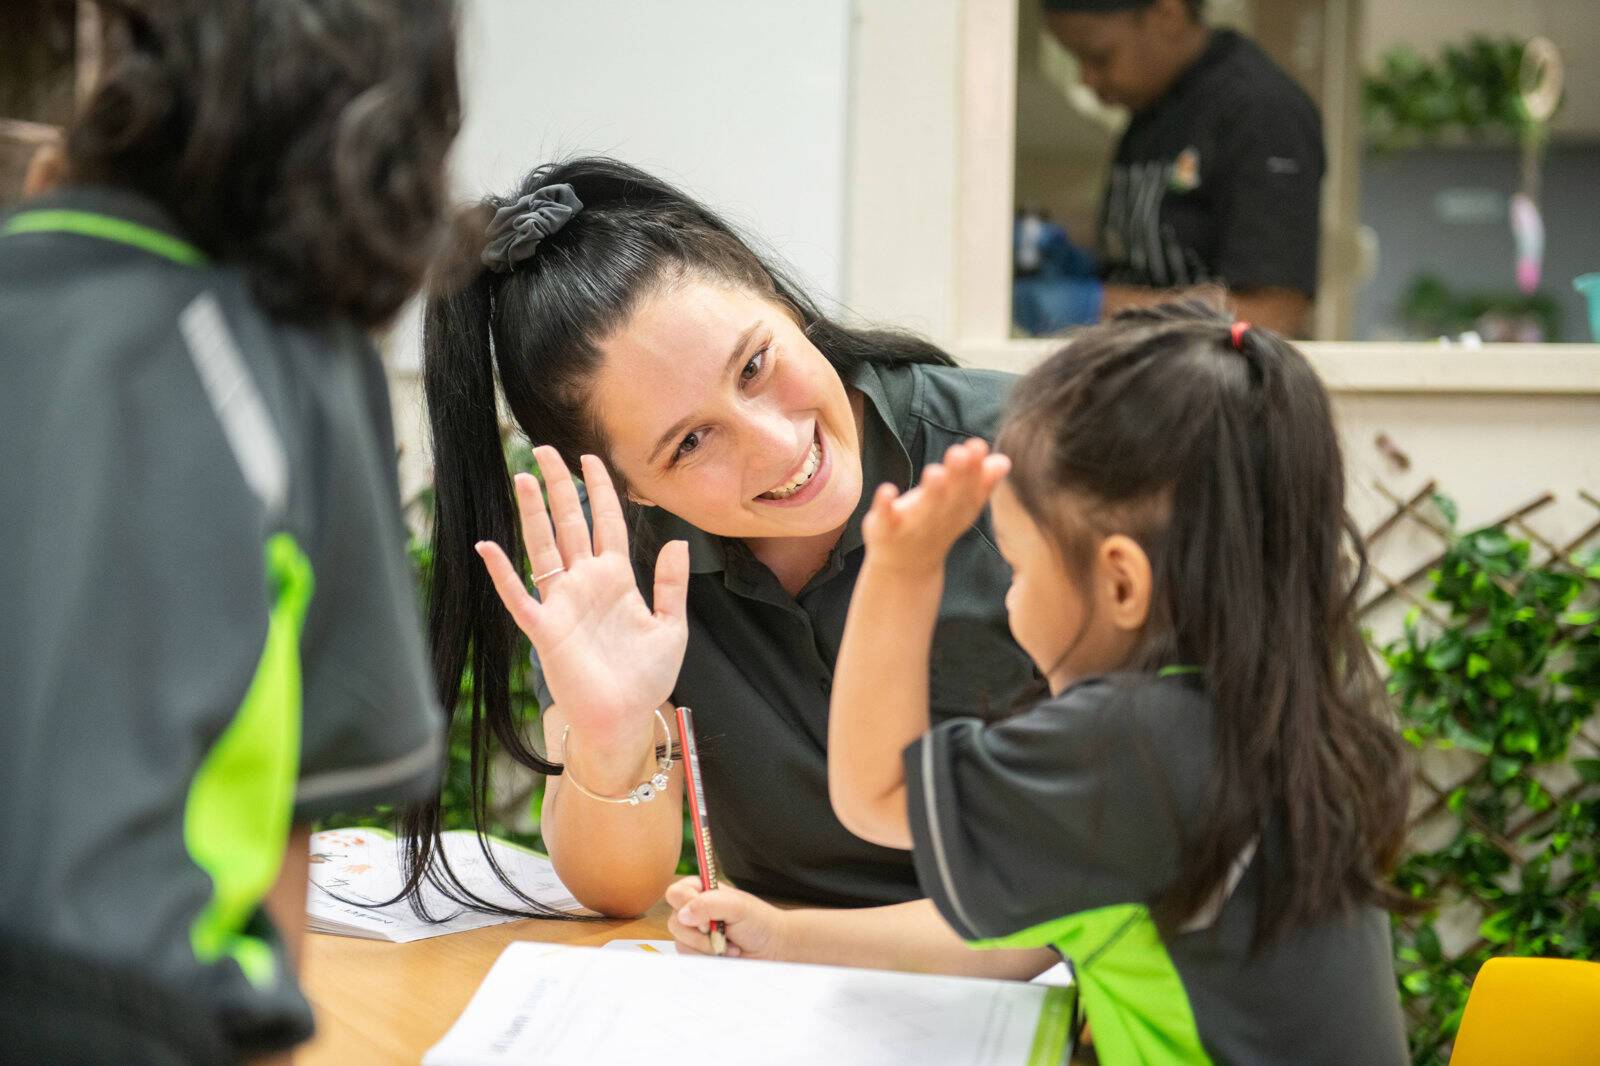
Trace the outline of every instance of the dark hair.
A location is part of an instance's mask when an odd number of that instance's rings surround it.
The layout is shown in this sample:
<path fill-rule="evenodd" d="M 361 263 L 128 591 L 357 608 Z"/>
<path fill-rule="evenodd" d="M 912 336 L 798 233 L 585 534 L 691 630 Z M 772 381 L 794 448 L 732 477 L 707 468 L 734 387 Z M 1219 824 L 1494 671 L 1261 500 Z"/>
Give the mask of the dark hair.
<path fill-rule="evenodd" d="M 999 439 L 1013 462 L 1009 483 L 1023 509 L 1052 537 L 1071 573 L 1080 573 L 1096 537 L 1119 531 L 1134 537 L 1150 556 L 1153 572 L 1152 612 L 1129 670 L 1146 671 L 1169 665 L 1197 665 L 1215 709 L 1215 750 L 1206 808 L 1180 855 L 1178 875 L 1152 908 L 1163 929 L 1178 928 L 1211 900 L 1250 841 L 1281 840 L 1287 863 L 1281 872 L 1264 863 L 1255 942 L 1264 943 L 1286 927 L 1323 920 L 1361 902 L 1410 909 L 1387 879 L 1402 845 L 1409 794 L 1407 761 L 1353 613 L 1366 559 L 1345 507 L 1344 468 L 1326 391 L 1303 355 L 1278 335 L 1252 327 L 1234 348 L 1229 320 L 1200 302 L 1129 312 L 1084 333 L 1018 384 Z"/>
<path fill-rule="evenodd" d="M 437 692 L 452 717 L 467 671 L 471 674 L 471 787 L 474 818 L 482 827 L 491 734 L 515 761 L 544 773 L 562 772 L 529 746 L 510 707 L 509 679 L 512 650 L 523 646 L 513 622 L 500 603 L 472 545 L 479 540 L 495 540 L 521 567 L 523 551 L 497 414 L 496 379 L 515 424 L 532 443 L 552 445 L 576 473 L 581 454 L 608 454 L 590 389 L 603 359 L 599 341 L 624 326 L 645 298 L 687 277 L 714 281 L 770 298 L 785 307 L 847 383 L 863 363 L 952 363 L 947 355 L 923 339 L 892 331 L 850 328 L 825 315 L 800 286 L 717 215 L 668 183 L 615 159 L 592 157 L 544 165 L 532 171 L 509 197 L 490 197 L 477 207 L 478 228 L 465 239 L 424 310 L 423 379 L 434 453 L 436 505 L 428 620 Z M 484 227 L 492 213 L 547 185 L 570 184 L 584 206 L 508 274 L 483 267 Z M 416 849 L 410 857 L 413 884 L 427 867 L 431 836 L 441 823 L 437 801 L 410 812 L 407 825 Z M 651 558 L 653 546 L 633 537 L 635 559 Z"/>
<path fill-rule="evenodd" d="M 1096 13 L 1113 14 L 1125 11 L 1141 10 L 1154 5 L 1158 0 L 1040 0 L 1045 13 Z M 1203 21 L 1206 0 L 1183 0 L 1193 20 Z"/>
<path fill-rule="evenodd" d="M 438 0 L 97 0 L 104 19 L 105 66 L 90 101 L 67 137 L 71 179 L 132 188 L 162 205 L 193 242 L 215 259 L 241 265 L 261 306 L 279 319 L 312 322 L 340 319 L 368 328 L 388 322 L 421 283 L 440 242 L 448 195 L 444 161 L 458 125 L 454 3 Z"/>

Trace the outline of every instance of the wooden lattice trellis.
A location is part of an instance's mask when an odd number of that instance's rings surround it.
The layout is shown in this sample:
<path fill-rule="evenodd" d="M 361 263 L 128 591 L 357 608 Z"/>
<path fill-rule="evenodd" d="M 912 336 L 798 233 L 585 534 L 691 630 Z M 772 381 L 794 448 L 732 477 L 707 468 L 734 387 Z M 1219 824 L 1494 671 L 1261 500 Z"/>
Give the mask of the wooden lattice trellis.
<path fill-rule="evenodd" d="M 1478 771 L 1485 757 L 1459 751 L 1430 762 L 1427 751 L 1417 760 L 1410 828 L 1413 845 L 1433 829 L 1471 827 L 1504 855 L 1517 877 L 1533 848 L 1521 842 L 1553 824 L 1566 804 L 1594 796 L 1600 788 L 1575 773 L 1545 773 L 1540 778 L 1552 800 L 1544 810 L 1521 810 L 1501 830 L 1491 826 L 1466 807 L 1459 814 L 1448 810 L 1451 794 Z M 1400 605 L 1444 631 L 1453 621 L 1443 615 L 1443 605 L 1427 597 L 1430 574 L 1442 563 L 1455 536 L 1434 501 L 1440 487 L 1431 480 L 1412 495 L 1402 497 L 1380 484 L 1374 487 L 1392 509 L 1363 537 L 1370 557 L 1377 558 L 1397 530 L 1409 530 L 1437 548 L 1395 577 L 1378 562 L 1371 565 L 1360 611 L 1365 622 L 1379 622 Z M 1553 538 L 1540 530 L 1539 520 L 1558 499 L 1548 491 L 1479 526 L 1497 526 L 1531 545 L 1530 567 L 1580 574 L 1570 560 L 1579 551 L 1600 544 L 1600 498 L 1580 489 L 1575 496 L 1595 517 L 1580 521 L 1577 533 Z M 1494 946 L 1480 934 L 1478 922 L 1487 906 L 1460 883 L 1445 883 L 1439 896 L 1457 911 L 1453 924 L 1442 912 L 1438 924 L 1455 935 L 1443 948 L 1446 959 L 1464 960 Z M 1600 714 L 1591 713 L 1573 738 L 1566 760 L 1600 757 Z M 1413 1025 L 1433 1022 L 1414 1000 L 1409 1006 Z M 1422 921 L 1418 918 L 1399 921 L 1402 936 L 1414 937 Z M 1502 578 L 1493 578 L 1514 597 L 1518 589 Z M 1564 898 L 1561 904 L 1570 914 L 1576 905 Z M 1565 626 L 1564 635 L 1571 636 L 1577 627 Z"/>

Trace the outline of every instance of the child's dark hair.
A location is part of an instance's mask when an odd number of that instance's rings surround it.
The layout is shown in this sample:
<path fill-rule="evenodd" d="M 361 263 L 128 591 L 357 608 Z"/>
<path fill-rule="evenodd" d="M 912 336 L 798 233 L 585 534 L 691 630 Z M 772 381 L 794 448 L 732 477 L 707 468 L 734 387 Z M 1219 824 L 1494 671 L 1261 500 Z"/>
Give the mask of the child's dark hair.
<path fill-rule="evenodd" d="M 368 327 L 388 322 L 419 285 L 440 246 L 448 198 L 444 161 L 459 122 L 454 4 L 445 0 L 98 0 L 104 29 L 104 69 L 85 110 L 69 132 L 67 146 L 72 181 L 129 187 L 158 202 L 196 245 L 217 260 L 241 266 L 261 307 L 279 319 L 313 323 L 337 319 Z"/>
<path fill-rule="evenodd" d="M 446 711 L 453 715 L 468 670 L 471 680 L 471 794 L 476 820 L 482 826 L 491 734 L 514 760 L 546 774 L 562 771 L 530 747 L 510 706 L 509 678 L 512 648 L 523 646 L 472 545 L 493 539 L 521 566 L 523 550 L 497 413 L 496 381 L 514 421 L 531 443 L 552 446 L 575 472 L 582 454 L 608 455 L 592 389 L 602 358 L 601 341 L 625 325 L 644 299 L 691 278 L 773 299 L 793 316 L 827 360 L 847 381 L 863 363 L 952 363 L 947 355 L 921 338 L 891 331 L 851 328 L 832 319 L 781 269 L 708 208 L 666 182 L 615 159 L 591 156 L 537 167 L 506 197 L 488 197 L 476 208 L 477 227 L 461 227 L 462 245 L 440 276 L 424 313 L 423 379 L 433 444 L 436 502 L 428 611 L 435 680 Z M 482 264 L 488 220 L 498 210 L 551 185 L 570 185 L 582 207 L 508 272 Z M 441 823 L 435 802 L 410 813 L 407 826 L 419 849 L 411 855 L 413 880 L 426 868 L 431 838 Z M 634 556 L 650 560 L 654 553 L 635 522 Z M 613 468 L 619 494 L 627 487 Z"/>
<path fill-rule="evenodd" d="M 1014 462 L 1009 483 L 1023 509 L 1058 546 L 1070 572 L 1081 572 L 1097 538 L 1118 532 L 1133 536 L 1149 555 L 1154 575 L 1150 619 L 1130 670 L 1198 665 L 1216 713 L 1216 745 L 1207 808 L 1180 856 L 1178 876 L 1152 907 L 1162 928 L 1177 928 L 1209 902 L 1248 843 L 1269 832 L 1280 838 L 1288 865 L 1279 875 L 1264 866 L 1255 938 L 1261 944 L 1286 927 L 1323 920 L 1364 902 L 1405 910 L 1407 902 L 1387 881 L 1403 841 L 1410 779 L 1401 740 L 1383 711 L 1382 689 L 1353 614 L 1366 560 L 1345 507 L 1344 468 L 1326 391 L 1304 356 L 1277 334 L 1243 329 L 1236 348 L 1231 321 L 1200 302 L 1130 312 L 1085 332 L 1017 385 L 999 443 Z"/>

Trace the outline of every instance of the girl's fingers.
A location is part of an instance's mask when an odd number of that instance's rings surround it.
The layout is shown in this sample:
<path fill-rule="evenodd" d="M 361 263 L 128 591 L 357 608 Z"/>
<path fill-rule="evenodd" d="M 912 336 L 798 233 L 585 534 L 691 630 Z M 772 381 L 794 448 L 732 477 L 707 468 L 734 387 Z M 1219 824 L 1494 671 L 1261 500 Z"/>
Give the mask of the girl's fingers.
<path fill-rule="evenodd" d="M 669 906 L 675 911 L 680 909 L 700 893 L 698 877 L 685 877 L 675 882 L 667 888 L 664 897 Z"/>
<path fill-rule="evenodd" d="M 531 640 L 538 625 L 540 606 L 528 592 L 516 570 L 500 546 L 491 541 L 482 541 L 475 545 L 477 552 L 484 562 L 498 595 L 518 626 Z"/>
<path fill-rule="evenodd" d="M 708 955 L 714 954 L 710 940 L 709 933 L 696 927 L 685 925 L 675 912 L 668 918 L 668 930 L 677 944 L 681 952 Z"/>
<path fill-rule="evenodd" d="M 627 529 L 620 502 L 605 463 L 595 455 L 583 455 L 580 460 L 587 490 L 594 531 L 593 539 L 596 554 L 611 553 L 627 556 Z"/>
<path fill-rule="evenodd" d="M 556 542 L 564 565 L 570 567 L 579 560 L 592 556 L 590 531 L 584 516 L 576 485 L 556 450 L 548 446 L 540 446 L 534 451 L 549 497 L 549 504 L 552 515 Z"/>
<path fill-rule="evenodd" d="M 523 539 L 532 575 L 546 574 L 565 565 L 557 547 L 545 508 L 541 490 L 536 479 L 530 474 L 520 473 L 514 476 L 514 487 L 520 516 Z M 541 595 L 550 589 L 559 574 L 540 583 Z"/>
<path fill-rule="evenodd" d="M 984 458 L 981 469 L 984 495 L 987 496 L 994 488 L 1010 471 L 1011 463 L 1008 457 L 1000 454 L 992 454 Z"/>

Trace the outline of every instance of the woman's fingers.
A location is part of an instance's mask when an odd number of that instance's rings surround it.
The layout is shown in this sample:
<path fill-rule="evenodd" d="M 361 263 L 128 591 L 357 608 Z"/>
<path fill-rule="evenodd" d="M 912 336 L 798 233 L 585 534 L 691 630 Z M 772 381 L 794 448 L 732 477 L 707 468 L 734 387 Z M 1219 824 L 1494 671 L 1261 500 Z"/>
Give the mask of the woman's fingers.
<path fill-rule="evenodd" d="M 570 567 L 579 560 L 592 556 L 590 529 L 584 517 L 576 485 L 556 450 L 548 446 L 539 446 L 534 452 L 548 494 L 556 541 L 564 565 Z"/>
<path fill-rule="evenodd" d="M 687 541 L 673 540 L 664 545 L 658 556 L 654 576 L 653 611 L 659 618 L 682 621 L 686 616 L 686 598 L 689 575 L 689 553 Z"/>
<path fill-rule="evenodd" d="M 588 495 L 591 516 L 594 527 L 594 545 L 596 554 L 614 553 L 626 556 L 628 541 L 626 523 L 618 496 L 606 465 L 598 456 L 584 455 L 580 460 Z"/>
<path fill-rule="evenodd" d="M 498 595 L 518 626 L 531 640 L 538 623 L 540 607 L 524 586 L 521 578 L 501 547 L 490 540 L 476 543 L 475 549 L 484 562 Z"/>
<path fill-rule="evenodd" d="M 564 567 L 564 561 L 557 547 L 544 504 L 542 493 L 537 481 L 531 474 L 519 473 L 513 478 L 520 518 L 523 538 L 532 576 L 545 575 Z M 558 574 L 539 583 L 542 596 Z"/>

